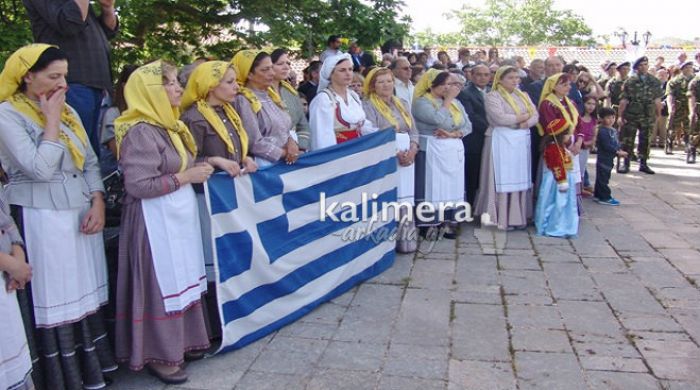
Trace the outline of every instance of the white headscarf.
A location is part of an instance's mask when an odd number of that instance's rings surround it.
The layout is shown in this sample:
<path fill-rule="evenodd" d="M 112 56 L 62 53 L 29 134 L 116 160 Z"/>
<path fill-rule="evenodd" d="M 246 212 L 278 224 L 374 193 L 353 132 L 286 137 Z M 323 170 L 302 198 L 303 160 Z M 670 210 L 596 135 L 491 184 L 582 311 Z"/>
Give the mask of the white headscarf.
<path fill-rule="evenodd" d="M 326 58 L 322 65 L 320 72 L 320 79 L 318 89 L 319 92 L 327 88 L 330 83 L 331 75 L 334 69 L 338 63 L 344 60 L 352 61 L 350 54 L 346 53 L 342 53 Z"/>

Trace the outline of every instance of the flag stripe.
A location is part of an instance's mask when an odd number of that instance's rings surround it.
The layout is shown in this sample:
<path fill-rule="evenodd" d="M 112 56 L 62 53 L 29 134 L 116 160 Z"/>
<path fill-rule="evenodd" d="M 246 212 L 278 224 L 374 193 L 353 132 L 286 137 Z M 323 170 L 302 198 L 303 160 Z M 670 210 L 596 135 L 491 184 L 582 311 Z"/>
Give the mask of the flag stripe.
<path fill-rule="evenodd" d="M 321 304 L 339 296 L 351 289 L 356 285 L 373 277 L 381 273 L 393 265 L 395 256 L 393 249 L 387 253 L 376 263 L 350 278 L 323 296 L 290 314 L 239 339 L 233 344 L 225 346 L 222 344 L 220 352 L 225 352 L 235 350 L 243 347 L 279 329 L 284 326 L 293 322 L 309 313 Z"/>
<path fill-rule="evenodd" d="M 223 322 L 227 323 L 247 315 L 263 306 L 268 302 L 288 294 L 292 293 L 310 281 L 315 279 L 334 269 L 350 262 L 363 253 L 378 245 L 370 239 L 363 239 L 348 244 L 318 258 L 291 272 L 275 283 L 259 286 L 233 301 L 226 302 L 222 305 L 223 309 Z M 392 228 L 397 222 L 393 221 L 386 226 Z M 375 237 L 376 229 L 370 236 Z"/>

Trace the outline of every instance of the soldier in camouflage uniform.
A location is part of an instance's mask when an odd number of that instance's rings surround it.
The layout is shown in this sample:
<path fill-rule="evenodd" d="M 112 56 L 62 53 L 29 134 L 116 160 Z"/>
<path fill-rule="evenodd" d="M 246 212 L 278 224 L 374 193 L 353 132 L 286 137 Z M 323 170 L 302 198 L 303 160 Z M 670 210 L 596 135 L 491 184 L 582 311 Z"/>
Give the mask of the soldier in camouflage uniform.
<path fill-rule="evenodd" d="M 660 81 L 648 73 L 648 57 L 642 57 L 635 61 L 633 68 L 637 73 L 627 79 L 623 85 L 618 115 L 618 119 L 621 130 L 621 139 L 622 149 L 631 156 L 633 152 L 636 134 L 639 129 L 639 140 L 637 149 L 639 160 L 639 172 L 650 174 L 656 173 L 647 165 L 650 149 L 650 138 L 657 115 L 660 115 L 661 105 L 661 98 L 663 94 Z M 622 167 L 618 166 L 618 173 L 629 173 L 630 157 L 626 157 Z"/>
<path fill-rule="evenodd" d="M 700 115 L 700 73 L 691 80 L 688 87 L 688 91 L 690 114 L 690 131 L 687 148 L 686 162 L 690 164 L 695 163 L 696 159 L 696 153 L 697 149 L 700 145 L 700 118 L 697 117 Z"/>
<path fill-rule="evenodd" d="M 619 107 L 623 84 L 627 80 L 630 69 L 630 62 L 624 62 L 616 66 L 617 73 L 618 73 L 616 77 L 607 82 L 605 89 L 606 95 L 607 96 L 605 104 L 606 107 L 611 107 L 617 112 Z"/>
<path fill-rule="evenodd" d="M 605 90 L 608 83 L 611 80 L 615 77 L 616 69 L 617 66 L 615 62 L 610 62 L 605 65 L 603 69 L 606 72 L 602 74 L 599 79 L 598 82 L 602 89 Z"/>
<path fill-rule="evenodd" d="M 692 61 L 688 61 L 681 65 L 682 73 L 670 80 L 667 84 L 666 90 L 667 98 L 667 105 L 669 109 L 669 114 L 667 128 L 667 135 L 665 145 L 665 153 L 671 155 L 672 151 L 673 142 L 679 132 L 683 133 L 686 146 L 688 142 L 688 135 L 690 123 L 689 116 L 688 93 L 688 86 L 694 75 L 693 65 Z"/>

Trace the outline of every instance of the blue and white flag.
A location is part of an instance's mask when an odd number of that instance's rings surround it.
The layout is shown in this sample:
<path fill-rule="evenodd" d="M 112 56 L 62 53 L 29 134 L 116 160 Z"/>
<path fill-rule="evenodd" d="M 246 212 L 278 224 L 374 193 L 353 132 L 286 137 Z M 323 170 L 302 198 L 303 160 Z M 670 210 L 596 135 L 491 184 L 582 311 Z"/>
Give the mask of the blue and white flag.
<path fill-rule="evenodd" d="M 361 282 L 377 275 L 393 265 L 395 242 L 388 240 L 388 233 L 396 229 L 396 221 L 392 212 L 387 212 L 387 203 L 396 203 L 398 179 L 394 130 L 384 130 L 331 147 L 302 155 L 295 164 L 289 165 L 282 163 L 233 179 L 224 174 L 212 175 L 206 186 L 207 205 L 210 213 L 214 260 L 216 268 L 217 290 L 223 337 L 220 352 L 240 348 L 298 319 L 320 304 L 341 294 Z"/>

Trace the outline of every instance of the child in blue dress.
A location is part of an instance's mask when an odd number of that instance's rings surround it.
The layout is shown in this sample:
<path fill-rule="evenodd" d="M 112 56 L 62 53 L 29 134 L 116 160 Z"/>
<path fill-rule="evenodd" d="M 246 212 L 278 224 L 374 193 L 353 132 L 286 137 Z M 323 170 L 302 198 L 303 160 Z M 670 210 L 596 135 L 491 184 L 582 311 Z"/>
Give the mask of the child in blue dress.
<path fill-rule="evenodd" d="M 544 130 L 545 134 L 542 141 L 544 146 L 543 151 L 544 162 L 542 172 L 542 178 L 539 188 L 535 212 L 535 222 L 537 235 L 568 238 L 577 236 L 579 218 L 577 205 L 576 184 L 573 169 L 573 158 L 565 146 L 571 141 L 566 120 L 560 118 L 550 121 Z"/>

